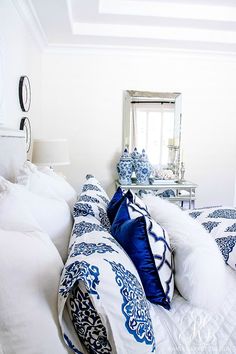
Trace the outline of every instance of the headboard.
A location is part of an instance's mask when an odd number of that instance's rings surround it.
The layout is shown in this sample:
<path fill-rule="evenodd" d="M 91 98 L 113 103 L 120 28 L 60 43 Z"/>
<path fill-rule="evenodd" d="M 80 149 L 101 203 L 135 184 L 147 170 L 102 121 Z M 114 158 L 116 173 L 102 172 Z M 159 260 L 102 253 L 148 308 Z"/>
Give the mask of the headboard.
<path fill-rule="evenodd" d="M 13 182 L 15 181 L 15 177 L 20 169 L 27 158 L 26 153 L 26 146 L 25 135 L 23 131 L 4 130 L 0 130 L 0 175 L 9 180 Z"/>

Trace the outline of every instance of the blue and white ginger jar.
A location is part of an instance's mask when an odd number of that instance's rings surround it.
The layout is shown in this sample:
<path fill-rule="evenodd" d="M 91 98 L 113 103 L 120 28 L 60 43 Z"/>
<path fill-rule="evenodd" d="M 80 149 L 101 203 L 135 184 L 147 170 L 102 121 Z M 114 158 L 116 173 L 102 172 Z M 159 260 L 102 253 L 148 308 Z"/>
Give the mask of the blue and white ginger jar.
<path fill-rule="evenodd" d="M 133 161 L 133 168 L 135 169 L 136 162 L 140 159 L 141 155 L 138 151 L 136 147 L 135 147 L 132 153 L 131 152 L 131 157 Z"/>
<path fill-rule="evenodd" d="M 134 163 L 141 157 L 141 155 L 138 151 L 136 147 L 135 147 L 132 153 L 131 154 L 131 158 L 133 159 Z"/>
<path fill-rule="evenodd" d="M 137 184 L 149 184 L 149 179 L 152 172 L 152 167 L 150 163 L 146 154 L 145 150 L 143 148 L 141 156 L 135 162 L 134 168 L 136 176 L 137 182 Z"/>
<path fill-rule="evenodd" d="M 127 149 L 125 149 L 117 165 L 117 170 L 120 184 L 124 185 L 128 185 L 132 183 L 131 178 L 133 171 L 133 161 Z"/>

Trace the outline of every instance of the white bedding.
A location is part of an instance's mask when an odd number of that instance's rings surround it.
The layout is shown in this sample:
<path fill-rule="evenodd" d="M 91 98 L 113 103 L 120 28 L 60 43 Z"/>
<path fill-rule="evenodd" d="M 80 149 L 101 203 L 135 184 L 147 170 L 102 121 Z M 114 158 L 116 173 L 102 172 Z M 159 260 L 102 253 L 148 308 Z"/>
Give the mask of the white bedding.
<path fill-rule="evenodd" d="M 59 256 L 51 243 L 48 253 L 43 250 L 44 244 L 34 249 L 34 253 L 29 252 L 29 245 L 36 240 L 27 237 L 19 238 L 20 249 L 15 240 L 6 237 L 2 238 L 2 244 L 12 242 L 11 247 L 2 247 L 3 253 L 2 261 L 6 259 L 7 270 L 11 272 L 13 265 L 8 263 L 8 259 L 13 258 L 15 263 L 21 264 L 21 253 L 24 260 L 22 266 L 32 265 L 18 275 L 16 271 L 11 277 L 5 272 L 0 272 L 10 284 L 7 288 L 12 296 L 16 297 L 21 296 L 20 305 L 15 301 L 14 308 L 1 301 L 2 307 L 6 306 L 4 313 L 1 309 L 1 330 L 5 343 L 0 339 L 0 353 L 13 354 L 12 346 L 20 346 L 21 350 L 14 351 L 18 353 L 26 353 L 25 345 L 30 353 L 54 354 L 72 352 L 69 348 L 65 347 L 58 325 L 56 309 L 57 285 L 58 278 L 62 263 L 56 263 L 53 257 L 58 258 Z M 227 295 L 217 313 L 213 314 L 190 304 L 176 292 L 171 303 L 171 310 L 167 311 L 163 307 L 149 303 L 156 343 L 156 354 L 236 354 L 236 273 L 227 265 Z M 65 323 L 72 338 L 76 335 L 69 317 L 66 311 Z M 21 279 L 32 272 L 33 270 L 33 283 L 28 283 L 25 287 Z M 10 297 L 4 292 L 3 279 L 1 279 L 2 294 L 4 301 L 9 302 Z M 15 316 L 15 308 L 22 312 L 27 311 L 29 319 L 24 316 Z M 37 307 L 31 314 L 28 310 L 28 305 L 32 303 Z M 17 283 L 26 292 L 28 296 L 23 296 L 23 290 L 17 293 Z M 43 318 L 48 323 L 40 327 L 38 318 Z M 11 291 L 13 275 L 21 282 L 13 282 L 14 293 Z M 20 221 L 27 221 L 21 216 L 24 209 L 18 208 L 21 212 Z M 9 330 L 2 319 L 4 314 L 6 321 L 9 325 Z M 54 280 L 44 275 L 54 274 Z M 27 301 L 27 306 L 22 306 L 22 300 Z M 15 327 L 16 341 L 12 333 Z M 38 308 L 38 302 L 42 297 L 43 300 Z M 40 262 L 42 256 L 43 265 L 39 267 Z M 120 352 L 117 354 L 131 354 L 127 352 Z M 23 333 L 27 326 L 31 329 Z M 38 341 L 37 346 L 30 343 Z M 52 258 L 53 268 L 49 263 Z M 31 335 L 33 330 L 35 334 L 35 338 Z M 18 266 L 14 266 L 18 270 L 22 270 Z M 45 310 L 41 304 L 45 302 Z M 12 255 L 14 250 L 17 257 Z M 25 233 L 30 230 L 21 230 Z M 7 250 L 11 253 L 9 258 Z M 33 326 L 29 326 L 33 320 Z M 38 315 L 36 319 L 34 312 Z M 43 340 L 43 333 L 46 335 Z M 22 248 L 27 256 L 24 255 Z M 18 232 L 10 231 L 16 234 Z M 40 280 L 36 280 L 43 276 Z"/>
<path fill-rule="evenodd" d="M 180 353 L 189 354 L 187 353 L 221 354 L 219 353 L 236 354 L 236 276 L 235 271 L 231 270 L 227 265 L 227 295 L 224 302 L 219 308 L 217 313 L 214 314 L 193 306 L 183 299 L 179 294 L 175 293 L 172 303 L 172 307 L 169 312 L 159 306 L 151 305 L 151 313 L 157 347 L 156 354 Z"/>

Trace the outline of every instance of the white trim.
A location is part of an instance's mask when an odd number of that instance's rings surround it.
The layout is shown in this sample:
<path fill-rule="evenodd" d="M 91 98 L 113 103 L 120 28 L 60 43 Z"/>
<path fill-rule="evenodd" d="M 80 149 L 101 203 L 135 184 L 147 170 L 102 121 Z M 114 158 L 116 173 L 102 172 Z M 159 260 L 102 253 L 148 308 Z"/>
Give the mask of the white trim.
<path fill-rule="evenodd" d="M 183 41 L 209 43 L 236 44 L 236 32 L 234 31 L 216 30 L 202 29 L 178 27 L 151 26 L 110 24 L 100 23 L 75 22 L 73 25 L 73 34 L 84 36 L 95 36 L 106 37 L 108 36 L 116 38 L 122 38 L 153 39 L 160 40 Z"/>
<path fill-rule="evenodd" d="M 202 50 L 198 49 L 198 50 L 182 48 L 160 47 L 156 47 L 118 46 L 95 45 L 63 44 L 59 45 L 55 43 L 52 43 L 43 50 L 45 55 L 49 54 L 76 55 L 115 55 L 144 56 L 153 56 L 153 57 L 167 54 L 176 56 L 177 57 L 189 57 L 190 55 L 195 57 L 200 58 L 208 59 L 212 61 L 219 61 L 236 62 L 236 51 Z"/>
<path fill-rule="evenodd" d="M 29 31 L 32 35 L 34 39 L 35 39 L 41 50 L 45 48 L 48 44 L 47 37 L 42 27 L 36 12 L 33 5 L 32 4 L 31 0 L 11 0 L 17 11 L 24 22 L 29 29 Z"/>
<path fill-rule="evenodd" d="M 16 130 L 7 128 L 0 127 L 0 137 L 14 137 L 25 138 L 25 132 L 20 130 Z"/>

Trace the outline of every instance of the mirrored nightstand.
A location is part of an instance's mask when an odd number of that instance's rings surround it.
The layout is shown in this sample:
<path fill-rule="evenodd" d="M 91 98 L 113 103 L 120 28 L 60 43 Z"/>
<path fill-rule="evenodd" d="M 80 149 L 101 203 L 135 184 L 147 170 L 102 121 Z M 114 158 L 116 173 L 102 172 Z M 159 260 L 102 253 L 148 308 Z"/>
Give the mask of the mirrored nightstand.
<path fill-rule="evenodd" d="M 150 191 L 155 195 L 157 195 L 169 200 L 170 201 L 179 204 L 182 208 L 187 209 L 191 209 L 195 207 L 196 193 L 197 184 L 193 183 L 189 181 L 182 181 L 184 182 L 169 180 L 154 180 L 153 184 L 142 185 L 134 183 L 127 185 L 121 185 L 117 179 L 116 182 L 116 187 L 121 187 L 125 191 L 129 189 L 133 191 L 136 194 L 141 196 L 143 193 L 147 193 Z"/>

